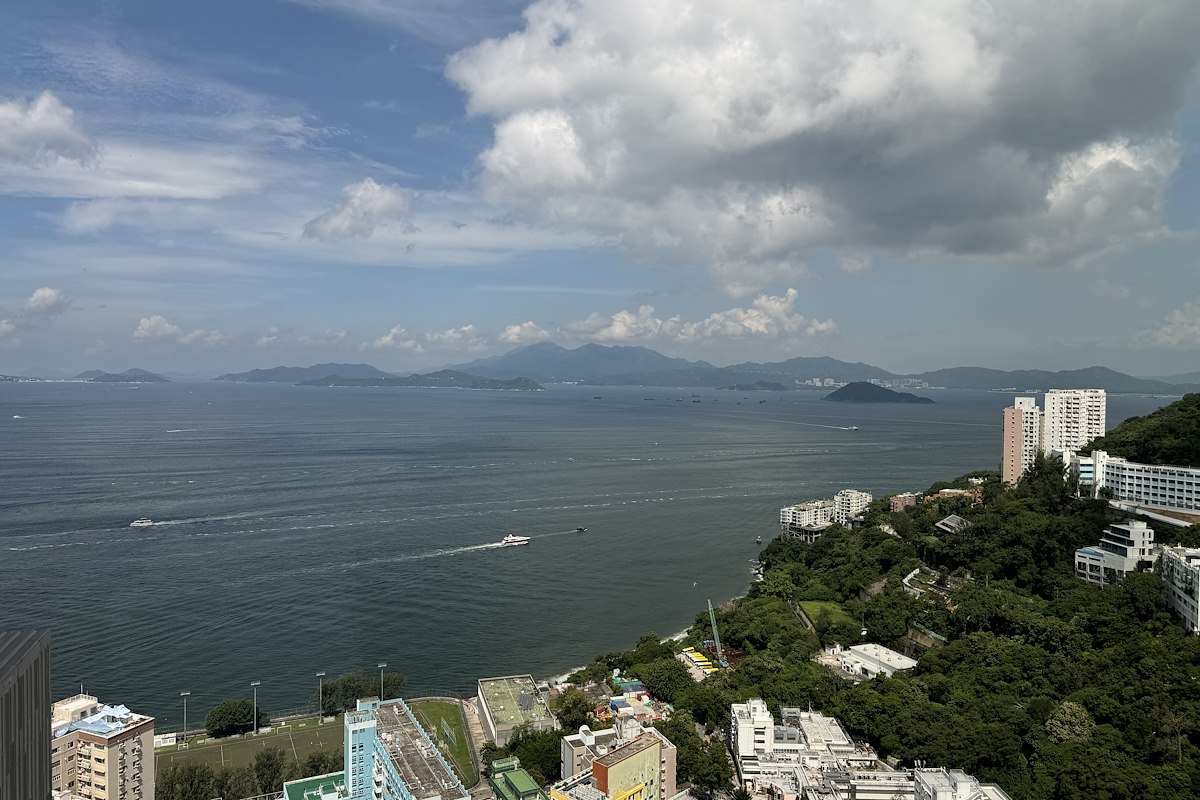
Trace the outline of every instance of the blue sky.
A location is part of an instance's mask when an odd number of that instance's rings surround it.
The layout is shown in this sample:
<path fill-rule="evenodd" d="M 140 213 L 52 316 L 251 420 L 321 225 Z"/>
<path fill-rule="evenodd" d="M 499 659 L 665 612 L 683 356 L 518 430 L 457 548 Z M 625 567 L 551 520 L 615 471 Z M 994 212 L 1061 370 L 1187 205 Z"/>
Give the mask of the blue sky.
<path fill-rule="evenodd" d="M 61 0 L 51 3 L 11 0 L 0 8 L 0 373 L 133 366 L 197 374 L 320 361 L 366 361 L 396 371 L 464 361 L 536 341 L 645 345 L 669 354 L 724 363 L 825 354 L 907 372 L 961 364 L 1062 369 L 1101 363 L 1139 375 L 1200 371 L 1200 176 L 1199 5 L 1188 0 L 1037 3 L 1019 0 L 997 7 L 957 0 L 798 2 L 540 0 L 536 3 L 384 0 Z"/>

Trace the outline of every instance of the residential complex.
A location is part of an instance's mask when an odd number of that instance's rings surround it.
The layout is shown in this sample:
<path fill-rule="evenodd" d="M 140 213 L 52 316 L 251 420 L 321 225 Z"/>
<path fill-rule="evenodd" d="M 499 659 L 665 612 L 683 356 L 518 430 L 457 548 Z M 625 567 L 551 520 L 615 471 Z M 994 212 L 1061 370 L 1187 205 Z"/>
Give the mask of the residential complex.
<path fill-rule="evenodd" d="M 873 499 L 872 494 L 852 489 L 845 489 L 838 492 L 833 499 L 832 521 L 839 524 L 847 525 L 851 519 L 859 515 L 868 508 Z"/>
<path fill-rule="evenodd" d="M 1075 573 L 1078 578 L 1097 585 L 1112 583 L 1139 569 L 1151 567 L 1157 556 L 1154 543 L 1154 530 L 1141 521 L 1131 521 L 1124 523 L 1115 523 L 1105 528 L 1100 542 L 1095 546 L 1080 548 L 1075 551 Z"/>
<path fill-rule="evenodd" d="M 1015 485 L 1026 469 L 1032 466 L 1041 442 L 1041 414 L 1036 405 L 1036 399 L 1032 397 L 1016 397 L 1013 406 L 1005 408 L 1003 412 L 1003 449 L 1001 473 L 1002 479 L 1006 484 Z"/>
<path fill-rule="evenodd" d="M 0 631 L 0 798 L 31 798 L 35 800 L 48 800 L 51 792 L 51 745 L 45 729 L 45 721 L 51 717 L 50 654 L 50 633 L 43 630 L 22 630 L 18 631 Z"/>
<path fill-rule="evenodd" d="M 853 741 L 835 718 L 794 708 L 781 708 L 783 724 L 776 724 L 765 703 L 757 698 L 744 704 L 733 704 L 730 738 L 740 784 L 753 793 L 764 793 L 777 800 L 1009 800 L 1008 795 L 994 785 L 982 784 L 962 772 L 937 769 L 894 770 L 879 760 L 869 746 Z"/>
<path fill-rule="evenodd" d="M 907 508 L 916 506 L 921 495 L 915 492 L 907 492 L 894 495 L 889 498 L 889 511 L 894 512 L 900 512 Z"/>
<path fill-rule="evenodd" d="M 1200 586 L 1200 548 L 1168 547 L 1161 551 L 1161 567 L 1165 598 L 1174 611 L 1183 619 L 1186 629 L 1193 634 L 1200 633 L 1200 598 L 1197 591 Z"/>
<path fill-rule="evenodd" d="M 344 718 L 344 781 L 347 800 L 419 800 L 436 797 L 440 800 L 468 800 L 470 795 L 440 753 L 436 744 L 422 728 L 404 701 L 400 699 L 382 701 L 373 697 L 359 700 L 355 711 L 347 712 Z"/>
<path fill-rule="evenodd" d="M 1200 513 L 1200 468 L 1178 466 L 1141 464 L 1097 450 L 1086 456 L 1070 454 L 1070 468 L 1078 478 L 1081 493 L 1131 502 L 1141 506 L 1194 513 Z"/>
<path fill-rule="evenodd" d="M 579 787 L 589 787 L 614 800 L 621 794 L 633 800 L 640 794 L 648 800 L 666 800 L 676 794 L 677 751 L 674 744 L 654 728 L 644 727 L 635 719 L 628 715 L 619 719 L 614 729 L 593 731 L 585 724 L 576 735 L 565 737 L 560 744 L 562 785 L 556 787 L 559 800 L 583 800 L 593 797 L 588 790 L 576 791 Z"/>
<path fill-rule="evenodd" d="M 1041 450 L 1047 453 L 1055 452 L 1066 453 L 1080 451 L 1092 441 L 1105 433 L 1106 419 L 1106 392 L 1102 389 L 1051 389 L 1045 394 L 1044 409 L 1041 427 Z"/>
<path fill-rule="evenodd" d="M 51 708 L 51 782 L 53 790 L 70 792 L 90 800 L 153 800 L 155 787 L 154 738 L 154 718 L 130 711 L 125 705 L 104 705 L 95 696 L 80 694 L 55 703 Z"/>
<path fill-rule="evenodd" d="M 529 674 L 480 679 L 478 683 L 478 697 L 481 715 L 486 735 L 499 747 L 504 747 L 513 730 L 520 725 L 529 725 L 533 731 L 553 730 L 559 726 L 533 678 Z"/>

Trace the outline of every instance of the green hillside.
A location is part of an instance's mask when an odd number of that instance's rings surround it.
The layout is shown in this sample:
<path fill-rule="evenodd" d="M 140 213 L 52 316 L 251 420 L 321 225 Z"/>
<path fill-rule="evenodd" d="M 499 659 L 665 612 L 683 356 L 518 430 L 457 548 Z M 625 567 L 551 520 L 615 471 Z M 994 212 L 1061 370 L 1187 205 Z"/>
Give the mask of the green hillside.
<path fill-rule="evenodd" d="M 1130 418 L 1105 435 L 1094 440 L 1086 450 L 1098 449 L 1141 463 L 1200 467 L 1200 393 L 1185 395 L 1182 399 L 1144 416 Z"/>

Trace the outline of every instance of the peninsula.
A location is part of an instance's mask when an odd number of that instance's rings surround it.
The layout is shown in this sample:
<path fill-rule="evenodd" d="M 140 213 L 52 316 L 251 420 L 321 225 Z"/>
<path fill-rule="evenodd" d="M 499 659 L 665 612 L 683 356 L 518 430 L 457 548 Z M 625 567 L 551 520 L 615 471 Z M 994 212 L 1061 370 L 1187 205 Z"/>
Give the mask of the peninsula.
<path fill-rule="evenodd" d="M 544 391 L 544 387 L 532 380 L 522 377 L 509 380 L 486 378 L 452 370 L 443 370 L 426 374 L 416 374 L 405 377 L 371 378 L 345 378 L 335 375 L 313 380 L 303 381 L 296 385 L 306 386 L 441 388 L 450 388 L 480 390 L 521 391 Z"/>
<path fill-rule="evenodd" d="M 852 382 L 838 389 L 823 398 L 828 401 L 852 403 L 888 403 L 933 404 L 933 400 L 908 393 L 898 392 L 867 382 Z"/>

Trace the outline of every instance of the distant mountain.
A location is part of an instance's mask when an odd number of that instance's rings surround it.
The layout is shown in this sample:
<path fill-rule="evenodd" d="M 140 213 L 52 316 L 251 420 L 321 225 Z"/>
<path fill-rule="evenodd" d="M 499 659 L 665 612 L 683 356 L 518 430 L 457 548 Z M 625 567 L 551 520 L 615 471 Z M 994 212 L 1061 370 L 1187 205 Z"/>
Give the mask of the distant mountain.
<path fill-rule="evenodd" d="M 702 361 L 695 362 L 665 356 L 646 347 L 606 346 L 591 343 L 571 350 L 549 342 L 541 342 L 518 349 L 505 354 L 451 367 L 452 369 L 486 377 L 505 378 L 527 376 L 539 381 L 552 382 L 584 381 L 611 375 L 697 367 L 715 369 L 712 365 Z"/>
<path fill-rule="evenodd" d="M 867 381 L 871 379 L 892 379 L 898 376 L 879 367 L 859 362 L 847 362 L 825 356 L 820 357 L 798 357 L 775 363 L 761 363 L 747 362 L 731 366 L 726 369 L 750 373 L 764 373 L 790 376 L 804 380 L 812 378 L 830 378 L 837 382 Z"/>
<path fill-rule="evenodd" d="M 449 388 L 481 390 L 534 391 L 544 391 L 541 385 L 527 378 L 521 377 L 510 380 L 504 380 L 482 377 L 451 370 L 443 370 L 423 375 L 417 374 L 405 377 L 369 378 L 346 378 L 336 375 L 313 380 L 304 381 L 299 384 L 303 386 L 376 387 Z"/>
<path fill-rule="evenodd" d="M 1191 372 L 1178 374 L 1162 376 L 1149 376 L 1150 379 L 1159 380 L 1171 384 L 1183 384 L 1200 385 L 1200 372 Z"/>
<path fill-rule="evenodd" d="M 1110 392 L 1166 394 L 1179 393 L 1189 387 L 1151 379 L 1133 377 L 1104 367 L 1095 366 L 1082 369 L 1053 372 L 1041 370 L 1004 371 L 975 367 L 958 367 L 933 371 L 914 376 L 938 387 L 987 390 L 1010 388 L 1020 390 L 1042 390 L 1050 388 L 1102 388 Z"/>
<path fill-rule="evenodd" d="M 77 376 L 76 379 L 102 383 L 168 383 L 169 379 L 161 375 L 141 369 L 130 369 L 119 373 L 111 373 L 95 370 L 86 371 Z"/>
<path fill-rule="evenodd" d="M 213 379 L 218 381 L 239 382 L 258 382 L 299 383 L 333 376 L 337 376 L 347 379 L 384 379 L 394 377 L 391 373 L 384 372 L 368 364 L 352 364 L 326 363 L 303 367 L 288 367 L 282 366 L 266 369 L 256 369 L 246 372 L 225 374 Z"/>
<path fill-rule="evenodd" d="M 822 399 L 829 401 L 851 403 L 890 403 L 933 404 L 933 400 L 908 393 L 899 392 L 867 382 L 852 382 L 836 390 Z"/>
<path fill-rule="evenodd" d="M 743 392 L 752 391 L 787 391 L 790 387 L 777 382 L 761 381 L 757 381 L 753 383 L 740 384 L 718 387 L 719 389 Z"/>

